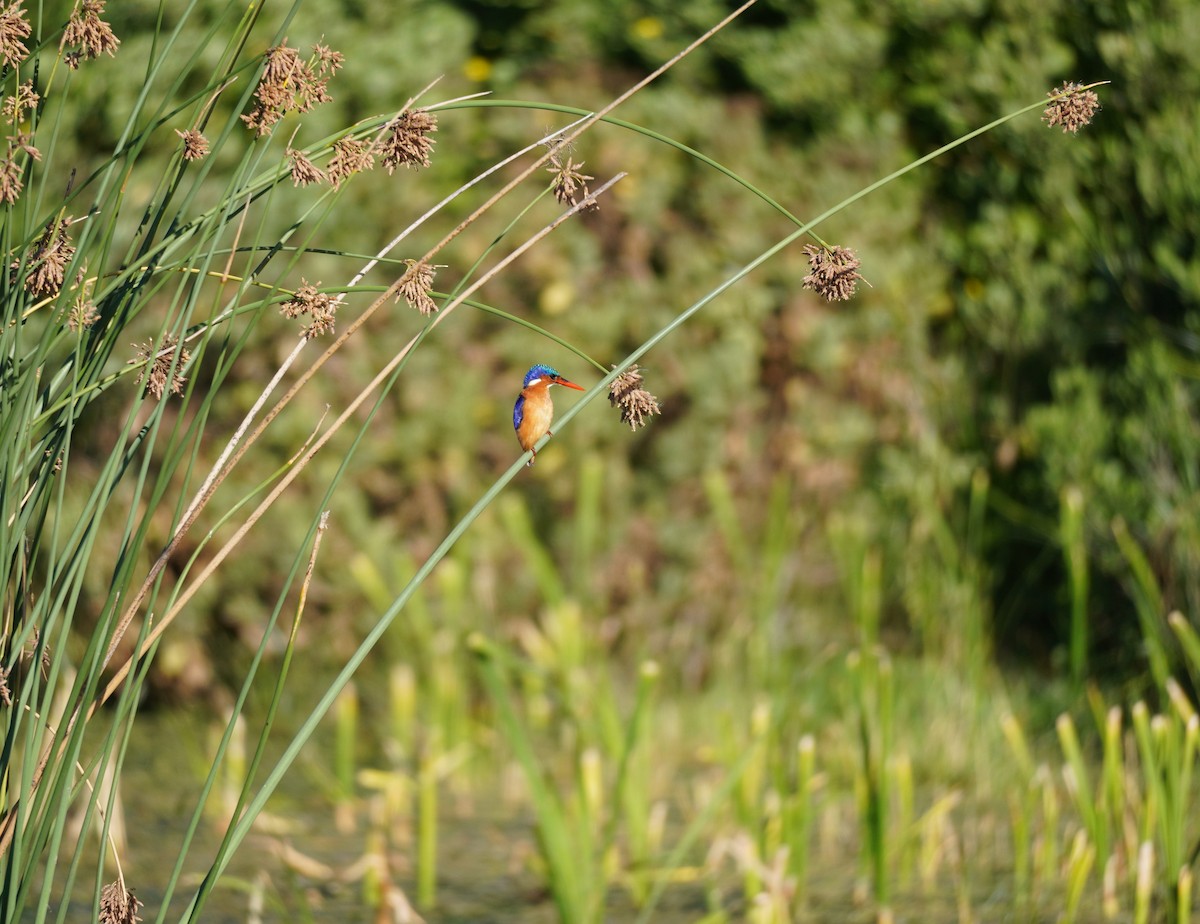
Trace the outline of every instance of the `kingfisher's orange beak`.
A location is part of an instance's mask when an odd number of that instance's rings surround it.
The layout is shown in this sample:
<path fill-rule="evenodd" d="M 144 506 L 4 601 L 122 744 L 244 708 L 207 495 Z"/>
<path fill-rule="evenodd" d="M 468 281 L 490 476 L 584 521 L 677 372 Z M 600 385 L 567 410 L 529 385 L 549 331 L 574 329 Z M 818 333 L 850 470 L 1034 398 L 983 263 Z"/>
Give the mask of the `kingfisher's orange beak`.
<path fill-rule="evenodd" d="M 554 380 L 554 383 L 560 385 L 577 390 L 586 390 L 584 387 L 567 380 L 560 376 Z"/>

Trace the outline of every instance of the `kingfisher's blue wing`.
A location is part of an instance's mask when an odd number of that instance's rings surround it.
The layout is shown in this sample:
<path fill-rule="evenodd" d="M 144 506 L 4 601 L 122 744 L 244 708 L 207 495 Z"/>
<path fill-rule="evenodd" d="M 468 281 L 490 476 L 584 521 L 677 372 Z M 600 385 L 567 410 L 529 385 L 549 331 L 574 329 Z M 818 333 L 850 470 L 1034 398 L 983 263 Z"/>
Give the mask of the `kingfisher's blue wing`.
<path fill-rule="evenodd" d="M 524 395 L 519 395 L 516 400 L 513 410 L 513 422 L 514 430 L 519 429 L 524 416 L 524 409 L 525 399 Z"/>

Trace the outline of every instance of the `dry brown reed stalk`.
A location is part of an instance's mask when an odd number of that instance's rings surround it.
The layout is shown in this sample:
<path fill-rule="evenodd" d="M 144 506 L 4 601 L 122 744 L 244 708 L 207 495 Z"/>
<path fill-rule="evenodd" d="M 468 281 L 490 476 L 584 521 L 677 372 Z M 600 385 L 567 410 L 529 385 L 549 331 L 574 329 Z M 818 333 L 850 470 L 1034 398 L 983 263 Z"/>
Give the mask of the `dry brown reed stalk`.
<path fill-rule="evenodd" d="M 296 611 L 289 637 L 289 647 L 294 645 L 297 633 L 306 604 L 308 593 L 315 570 L 315 566 L 324 534 L 328 527 L 330 512 L 325 510 L 320 517 L 304 578 L 299 593 Z"/>

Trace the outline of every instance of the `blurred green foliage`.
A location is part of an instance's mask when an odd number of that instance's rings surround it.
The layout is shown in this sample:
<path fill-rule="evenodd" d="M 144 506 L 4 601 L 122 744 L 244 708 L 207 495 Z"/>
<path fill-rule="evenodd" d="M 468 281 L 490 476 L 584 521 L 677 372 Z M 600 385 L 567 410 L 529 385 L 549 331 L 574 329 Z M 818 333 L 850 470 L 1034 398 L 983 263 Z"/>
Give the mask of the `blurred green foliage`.
<path fill-rule="evenodd" d="M 726 657 L 757 575 L 741 566 L 713 514 L 705 477 L 727 480 L 739 517 L 752 536 L 771 524 L 771 497 L 788 497 L 799 525 L 780 577 L 785 591 L 774 618 L 786 647 L 821 646 L 807 613 L 837 599 L 831 531 L 882 552 L 884 617 L 934 645 L 932 628 L 967 605 L 991 613 L 1000 651 L 1057 664 L 1072 610 L 1058 531 L 1060 498 L 1067 487 L 1081 492 L 1086 548 L 1091 561 L 1092 662 L 1123 673 L 1141 668 L 1126 556 L 1112 537 L 1119 516 L 1146 555 L 1166 606 L 1200 614 L 1200 8 L 1186 0 L 1136 0 L 1133 3 L 765 1 L 617 114 L 702 150 L 805 217 L 873 180 L 1066 81 L 1106 80 L 1102 111 L 1076 138 L 1048 128 L 1033 114 L 983 136 L 850 208 L 819 229 L 829 242 L 855 247 L 870 284 L 849 304 L 828 305 L 800 286 L 808 266 L 799 248 L 776 259 L 711 306 L 642 363 L 665 416 L 633 436 L 599 408 L 589 409 L 547 449 L 521 483 L 535 530 L 565 569 L 578 471 L 602 465 L 604 510 L 586 591 L 605 615 L 602 630 L 698 680 Z M 307 146 L 442 77 L 437 98 L 488 90 L 494 97 L 598 106 L 724 15 L 724 3 L 463 0 L 382 4 L 309 0 L 283 31 L 300 48 L 319 39 L 347 55 L 330 89 L 335 101 L 276 133 Z M 595 213 L 568 224 L 481 294 L 491 305 L 533 318 L 607 364 L 787 231 L 788 223 L 731 181 L 669 147 L 605 124 L 587 135 L 575 154 L 598 179 L 626 169 L 631 175 Z M 507 420 L 522 371 L 535 360 L 586 381 L 586 366 L 561 349 L 486 315 L 460 313 L 414 356 L 355 457 L 352 484 L 338 493 L 328 546 L 348 562 L 364 554 L 390 570 L 395 549 L 419 559 L 518 451 Z M 357 177 L 322 231 L 327 247 L 368 254 L 466 177 L 565 119 L 528 110 L 467 108 L 443 113 L 431 169 Z M 232 563 L 203 595 L 222 632 L 252 632 L 313 512 L 301 502 L 274 513 L 250 552 Z M 326 403 L 337 407 L 418 328 L 419 318 L 398 306 L 388 321 L 375 323 L 268 435 L 282 459 L 308 437 Z M 538 586 L 517 567 L 491 515 L 480 523 L 476 583 L 489 583 L 501 621 L 540 606 Z M 82 169 L 110 140 L 137 82 L 96 79 L 85 118 L 66 118 Z M 279 322 L 279 345 L 245 353 L 227 393 L 231 430 L 295 333 Z M 511 215 L 474 224 L 443 256 L 437 287 L 446 291 Z M 335 621 L 372 616 L 351 568 L 329 578 L 313 597 Z M 118 4 L 110 12 L 125 47 L 113 70 L 136 60 L 140 30 L 157 14 L 146 4 Z M 309 257 L 296 271 L 332 286 L 352 273 L 344 259 Z M 988 506 L 978 536 L 967 536 L 972 475 L 985 474 Z M 310 470 L 307 490 L 316 504 L 340 447 Z M 246 470 L 230 480 L 232 500 L 265 473 Z M 399 256 L 418 256 L 432 241 L 421 237 Z M 295 217 L 284 202 L 273 218 L 281 227 Z M 817 636 L 838 630 L 836 618 L 815 624 Z M 367 282 L 390 282 L 393 264 Z"/>

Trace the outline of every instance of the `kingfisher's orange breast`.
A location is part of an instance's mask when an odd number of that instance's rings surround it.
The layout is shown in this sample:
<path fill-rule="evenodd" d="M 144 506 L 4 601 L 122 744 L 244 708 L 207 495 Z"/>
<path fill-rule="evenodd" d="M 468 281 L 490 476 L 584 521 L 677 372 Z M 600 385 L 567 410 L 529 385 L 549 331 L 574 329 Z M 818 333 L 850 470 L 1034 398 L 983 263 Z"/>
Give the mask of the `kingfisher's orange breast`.
<path fill-rule="evenodd" d="M 522 420 L 516 431 L 519 442 L 523 450 L 528 451 L 550 430 L 553 417 L 553 406 L 548 387 L 542 383 L 523 389 L 522 395 L 524 399 Z"/>

